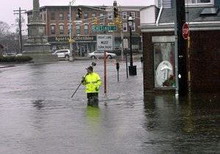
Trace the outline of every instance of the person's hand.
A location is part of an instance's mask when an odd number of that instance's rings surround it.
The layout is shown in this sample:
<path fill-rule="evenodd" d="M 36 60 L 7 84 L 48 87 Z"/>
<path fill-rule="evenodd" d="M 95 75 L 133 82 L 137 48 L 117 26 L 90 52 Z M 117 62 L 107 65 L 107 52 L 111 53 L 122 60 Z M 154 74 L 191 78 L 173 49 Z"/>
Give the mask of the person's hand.
<path fill-rule="evenodd" d="M 98 91 L 99 91 L 99 87 L 96 87 L 95 90 Z"/>

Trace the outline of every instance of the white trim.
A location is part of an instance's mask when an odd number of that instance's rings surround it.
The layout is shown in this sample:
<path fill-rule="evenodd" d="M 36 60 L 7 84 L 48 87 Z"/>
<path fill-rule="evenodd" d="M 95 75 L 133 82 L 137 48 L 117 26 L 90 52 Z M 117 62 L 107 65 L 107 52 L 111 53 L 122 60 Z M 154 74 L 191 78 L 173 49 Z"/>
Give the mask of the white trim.
<path fill-rule="evenodd" d="M 153 43 L 157 43 L 170 42 L 175 42 L 175 36 L 173 35 L 171 36 L 152 36 L 152 41 Z"/>
<path fill-rule="evenodd" d="M 189 24 L 220 24 L 220 21 L 205 21 L 203 22 L 189 22 Z"/>
<path fill-rule="evenodd" d="M 163 8 L 163 4 L 162 1 L 164 0 L 161 0 L 161 5 L 159 13 L 156 21 L 156 22 L 157 27 L 162 13 Z"/>
<path fill-rule="evenodd" d="M 142 29 L 141 32 L 169 32 L 174 31 L 174 28 L 170 28 L 166 29 Z"/>
<path fill-rule="evenodd" d="M 206 2 L 202 3 L 203 2 L 197 2 L 193 3 L 191 2 L 187 2 L 187 0 L 185 2 L 185 6 L 191 7 L 195 7 L 208 6 L 212 5 L 213 7 L 214 3 L 214 0 L 210 0 L 210 2 Z M 197 1 L 198 1 L 199 0 L 197 0 Z"/>

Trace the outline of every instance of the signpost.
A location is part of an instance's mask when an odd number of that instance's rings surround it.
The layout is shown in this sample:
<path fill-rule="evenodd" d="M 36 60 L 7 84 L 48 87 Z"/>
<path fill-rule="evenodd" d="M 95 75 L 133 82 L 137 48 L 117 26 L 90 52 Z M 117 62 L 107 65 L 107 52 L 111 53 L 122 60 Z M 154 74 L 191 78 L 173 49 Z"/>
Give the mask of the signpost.
<path fill-rule="evenodd" d="M 189 36 L 189 25 L 186 23 L 184 23 L 182 27 L 182 35 L 185 40 L 187 40 Z"/>
<path fill-rule="evenodd" d="M 112 35 L 97 35 L 97 50 L 100 51 L 109 51 L 113 50 L 113 39 Z"/>
<path fill-rule="evenodd" d="M 103 51 L 104 53 L 104 92 L 106 97 L 107 95 L 107 80 L 106 82 L 107 78 L 106 59 L 107 58 L 106 55 L 106 51 L 110 51 L 113 50 L 113 36 L 111 35 L 103 35 L 99 34 L 101 35 L 97 35 L 97 50 L 99 51 Z"/>
<path fill-rule="evenodd" d="M 111 25 L 107 26 L 103 25 L 94 25 L 93 27 L 92 25 L 92 30 L 96 32 L 103 31 L 116 31 L 117 29 L 115 25 Z"/>

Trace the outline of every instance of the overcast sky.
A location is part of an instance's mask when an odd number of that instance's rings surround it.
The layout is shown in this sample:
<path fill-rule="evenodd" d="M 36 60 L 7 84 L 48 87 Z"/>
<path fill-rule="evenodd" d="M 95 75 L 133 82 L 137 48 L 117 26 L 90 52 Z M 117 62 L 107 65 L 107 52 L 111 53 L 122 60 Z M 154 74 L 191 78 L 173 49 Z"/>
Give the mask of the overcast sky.
<path fill-rule="evenodd" d="M 7 23 L 11 26 L 13 26 L 14 23 L 15 25 L 15 20 L 18 15 L 14 15 L 13 9 L 14 10 L 18 10 L 20 6 L 22 10 L 32 10 L 33 8 L 33 0 L 0 0 L 1 3 L 0 8 L 1 13 L 0 14 L 0 21 L 6 22 Z M 74 5 L 105 5 L 109 6 L 113 5 L 113 1 L 115 0 L 75 0 Z M 129 5 L 140 6 L 146 6 L 147 3 L 153 0 L 117 0 L 118 5 L 129 6 Z M 40 6 L 55 5 L 68 5 L 70 1 L 71 0 L 39 0 L 40 4 Z M 23 16 L 26 20 L 26 14 L 25 14 Z"/>

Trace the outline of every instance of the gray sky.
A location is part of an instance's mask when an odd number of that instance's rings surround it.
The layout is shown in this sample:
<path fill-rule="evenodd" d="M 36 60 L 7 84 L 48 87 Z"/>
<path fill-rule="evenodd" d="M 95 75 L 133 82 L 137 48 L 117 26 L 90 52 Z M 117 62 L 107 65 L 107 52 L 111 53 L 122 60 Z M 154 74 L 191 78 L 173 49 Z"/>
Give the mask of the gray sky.
<path fill-rule="evenodd" d="M 12 26 L 12 29 L 15 29 L 15 20 L 18 15 L 14 15 L 13 9 L 14 10 L 18 10 L 20 6 L 22 10 L 31 10 L 33 7 L 33 0 L 0 0 L 1 3 L 0 8 L 1 11 L 0 16 L 0 20 L 9 24 L 9 26 Z M 74 5 L 105 5 L 109 6 L 113 5 L 113 1 L 115 0 L 75 0 Z M 118 5 L 129 6 L 129 5 L 140 6 L 146 6 L 149 1 L 153 1 L 151 0 L 117 0 Z M 40 6 L 55 5 L 68 5 L 70 1 L 71 0 L 39 0 L 40 4 Z M 26 14 L 25 14 L 23 16 L 26 20 Z M 14 28 L 13 26 L 14 24 Z"/>

